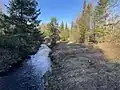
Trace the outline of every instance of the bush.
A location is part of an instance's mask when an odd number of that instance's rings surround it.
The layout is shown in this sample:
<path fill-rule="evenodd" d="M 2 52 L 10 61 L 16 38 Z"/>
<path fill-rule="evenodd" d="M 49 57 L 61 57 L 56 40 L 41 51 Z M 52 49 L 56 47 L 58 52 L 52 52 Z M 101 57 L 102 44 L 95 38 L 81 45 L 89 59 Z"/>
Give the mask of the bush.
<path fill-rule="evenodd" d="M 0 59 L 0 72 L 4 72 L 11 68 L 12 65 L 19 62 L 20 60 L 21 62 L 21 59 L 18 53 L 16 52 L 18 51 L 7 49 L 9 48 L 0 48 L 0 56 L 1 54 Z"/>
<path fill-rule="evenodd" d="M 8 70 L 10 66 L 13 66 L 11 65 L 19 62 L 19 61 L 23 61 L 28 55 L 36 53 L 37 50 L 40 46 L 43 41 L 44 40 L 40 40 L 43 38 L 40 39 L 39 40 L 37 36 L 34 32 L 34 35 L 27 34 L 13 35 L 1 35 L 0 38 L 0 56 L 1 54 L 0 59 L 0 72 L 6 70 Z M 40 38 L 40 36 L 38 37 Z"/>

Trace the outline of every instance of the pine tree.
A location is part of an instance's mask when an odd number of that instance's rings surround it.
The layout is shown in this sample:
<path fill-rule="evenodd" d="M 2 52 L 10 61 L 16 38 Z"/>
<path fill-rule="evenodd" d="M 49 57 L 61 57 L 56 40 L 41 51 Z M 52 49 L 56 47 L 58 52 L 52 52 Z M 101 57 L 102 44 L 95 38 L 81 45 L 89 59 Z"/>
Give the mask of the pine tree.
<path fill-rule="evenodd" d="M 17 64 L 21 62 L 26 59 L 29 55 L 34 54 L 35 54 L 42 43 L 44 39 L 43 36 L 37 28 L 37 26 L 39 23 L 39 21 L 37 19 L 40 13 L 40 11 L 41 10 L 37 9 L 37 4 L 36 0 L 9 0 L 9 6 L 7 6 L 8 11 L 7 13 L 9 14 L 5 15 L 3 12 L 0 16 L 0 48 L 4 51 L 0 53 L 1 55 L 5 55 L 5 57 L 1 57 L 0 55 L 1 60 L 0 65 L 0 71 L 5 71 L 9 69 L 13 64 Z"/>
<path fill-rule="evenodd" d="M 64 30 L 64 23 L 63 20 L 60 26 L 60 29 L 63 30 Z"/>
<path fill-rule="evenodd" d="M 47 26 L 48 27 L 48 31 L 49 29 L 52 33 L 56 33 L 58 30 L 57 31 L 58 25 L 56 17 L 52 17 L 50 22 L 49 22 Z"/>
<path fill-rule="evenodd" d="M 84 0 L 83 7 L 83 11 L 84 13 L 87 6 L 86 3 L 86 0 Z"/>
<path fill-rule="evenodd" d="M 65 26 L 65 30 L 68 30 L 68 26 L 66 22 Z"/>
<path fill-rule="evenodd" d="M 1 0 L 0 3 L 0 34 L 4 33 L 3 32 L 2 28 L 3 30 L 3 21 L 2 23 L 3 17 L 3 11 L 2 13 L 3 6 L 2 8 L 3 4 Z"/>
<path fill-rule="evenodd" d="M 78 30 L 80 33 L 80 41 L 81 43 L 85 43 L 86 33 L 87 28 L 86 27 L 86 21 L 87 23 L 86 15 L 86 11 L 87 5 L 86 4 L 86 0 L 84 0 L 83 7 L 83 11 L 80 17 L 78 18 L 76 24 L 77 22 L 77 26 L 79 30 Z"/>
<path fill-rule="evenodd" d="M 104 39 L 106 28 L 104 25 L 106 24 L 107 20 L 108 15 L 107 17 L 108 14 L 107 9 L 108 11 L 108 6 L 111 0 L 99 0 L 97 5 L 95 7 L 93 20 L 94 22 L 93 21 L 94 25 L 94 35 L 95 33 L 94 37 L 100 37 L 98 38 L 103 37 L 103 39 Z"/>
<path fill-rule="evenodd" d="M 93 7 L 92 3 L 89 3 L 87 7 L 87 11 L 86 11 L 88 23 L 87 23 L 89 31 L 91 28 L 92 30 L 92 21 L 93 11 Z"/>
<path fill-rule="evenodd" d="M 16 49 L 20 49 L 20 53 L 24 52 L 22 53 L 25 53 L 21 55 L 27 54 L 27 55 L 31 53 L 39 48 L 44 39 L 42 33 L 41 35 L 40 29 L 39 31 L 37 27 L 39 24 L 40 20 L 37 20 L 37 18 L 40 14 L 40 9 L 37 9 L 38 4 L 36 0 L 10 0 L 9 5 L 10 6 L 7 6 L 9 16 L 5 17 L 7 18 L 7 22 L 9 22 L 12 27 L 11 32 L 6 31 L 5 33 L 8 35 L 17 39 L 17 41 L 13 41 L 14 44 L 13 45 L 17 44 L 15 42 L 21 42 L 18 46 L 18 44 L 16 45 Z"/>
<path fill-rule="evenodd" d="M 56 17 L 52 17 L 50 23 L 48 23 L 47 28 L 48 26 L 48 30 L 50 30 L 52 34 L 51 37 L 51 48 L 55 45 L 56 45 L 57 40 L 59 40 L 59 34 L 58 25 Z"/>
<path fill-rule="evenodd" d="M 74 22 L 72 20 L 71 26 L 71 30 L 73 30 L 74 26 Z"/>
<path fill-rule="evenodd" d="M 89 38 L 89 33 L 92 28 L 92 22 L 93 8 L 92 3 L 88 3 L 88 5 L 86 4 L 86 0 L 84 0 L 82 14 L 78 17 L 76 21 L 76 25 L 75 25 L 77 29 L 77 32 L 81 35 L 77 37 L 79 38 L 80 36 L 80 38 L 79 42 L 82 43 L 87 43 Z"/>
<path fill-rule="evenodd" d="M 95 8 L 94 16 L 95 14 L 94 19 L 97 26 L 101 26 L 106 23 L 106 20 L 107 16 L 106 18 L 107 12 L 107 8 L 109 1 L 110 0 L 99 0 L 98 3 L 98 4 Z"/>
<path fill-rule="evenodd" d="M 10 16 L 11 22 L 12 24 L 16 25 L 17 29 L 19 27 L 20 28 L 19 31 L 17 30 L 13 33 L 21 33 L 34 32 L 32 31 L 30 31 L 30 29 L 32 30 L 32 28 L 35 28 L 38 24 L 39 26 L 39 22 L 41 22 L 37 20 L 37 16 L 38 17 L 40 13 L 40 9 L 37 9 L 38 2 L 37 4 L 36 0 L 10 0 L 9 5 L 7 8 L 8 8 L 8 12 Z"/>
<path fill-rule="evenodd" d="M 86 11 L 87 16 L 86 17 L 87 20 L 86 25 L 88 32 L 87 36 L 88 40 L 88 41 L 93 42 L 95 42 L 95 31 L 93 26 L 94 26 L 93 22 L 94 24 L 93 19 L 93 7 L 92 3 L 88 3 L 88 5 Z"/>
<path fill-rule="evenodd" d="M 0 2 L 0 15 L 2 12 L 3 8 L 3 4 L 2 0 Z"/>

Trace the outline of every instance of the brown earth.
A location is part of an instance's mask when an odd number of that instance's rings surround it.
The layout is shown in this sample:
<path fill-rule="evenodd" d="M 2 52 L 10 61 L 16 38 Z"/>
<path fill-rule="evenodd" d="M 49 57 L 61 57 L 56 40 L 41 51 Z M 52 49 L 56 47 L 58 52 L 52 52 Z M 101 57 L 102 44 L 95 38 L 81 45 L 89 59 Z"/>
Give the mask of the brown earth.
<path fill-rule="evenodd" d="M 52 73 L 50 77 L 48 79 L 48 84 L 46 81 L 46 90 L 120 90 L 120 64 L 116 63 L 111 63 L 107 61 L 106 60 L 103 53 L 100 49 L 95 49 L 89 46 L 82 45 L 68 44 L 70 45 L 64 44 L 60 44 L 54 48 L 53 52 L 51 56 L 53 57 L 52 62 L 53 62 L 52 67 Z"/>

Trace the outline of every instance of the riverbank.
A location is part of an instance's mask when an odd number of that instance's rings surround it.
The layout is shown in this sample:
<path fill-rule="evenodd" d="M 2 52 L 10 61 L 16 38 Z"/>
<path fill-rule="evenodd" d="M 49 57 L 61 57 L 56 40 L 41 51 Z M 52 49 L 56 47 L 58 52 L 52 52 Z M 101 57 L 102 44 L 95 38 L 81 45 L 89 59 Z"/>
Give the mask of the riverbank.
<path fill-rule="evenodd" d="M 0 90 L 44 90 L 44 79 L 43 75 L 48 71 L 51 71 L 51 62 L 49 56 L 49 54 L 51 51 L 50 47 L 49 49 L 47 45 L 43 44 L 41 46 L 35 55 L 32 55 L 30 59 L 25 62 L 24 63 L 22 66 L 22 67 L 17 68 L 13 71 L 15 72 L 10 73 L 6 76 L 2 77 L 0 77 Z M 11 82 L 12 80 L 12 84 Z"/>
<path fill-rule="evenodd" d="M 2 35 L 0 35 L 0 72 L 6 72 L 10 70 L 8 69 L 10 69 L 16 64 L 20 62 L 22 62 L 30 55 L 32 55 L 36 53 L 40 46 L 43 42 L 45 40 L 38 38 L 40 39 L 33 38 L 36 37 L 32 34 L 24 33 L 20 33 L 22 34 L 18 34 L 12 35 L 14 34 L 10 35 L 12 34 Z M 42 36 L 41 34 L 40 37 Z"/>
<path fill-rule="evenodd" d="M 5 48 L 0 48 L 0 77 L 6 76 L 7 75 L 12 72 L 14 72 L 14 70 L 22 66 L 23 64 L 23 63 L 27 62 L 30 57 L 30 55 L 33 55 L 37 53 L 35 52 L 37 52 L 39 48 L 34 48 L 34 51 L 32 48 L 31 53 L 28 54 L 28 52 L 30 52 L 29 50 L 27 53 L 23 52 L 20 51 L 20 50 Z M 21 53 L 23 54 L 25 55 L 21 55 Z"/>
<path fill-rule="evenodd" d="M 48 79 L 48 83 L 46 86 L 46 90 L 120 90 L 120 64 L 116 63 L 112 63 L 106 60 L 106 58 L 103 53 L 102 50 L 98 49 L 88 46 L 76 44 L 59 44 L 53 49 L 52 58 L 52 73 L 50 77 Z"/>

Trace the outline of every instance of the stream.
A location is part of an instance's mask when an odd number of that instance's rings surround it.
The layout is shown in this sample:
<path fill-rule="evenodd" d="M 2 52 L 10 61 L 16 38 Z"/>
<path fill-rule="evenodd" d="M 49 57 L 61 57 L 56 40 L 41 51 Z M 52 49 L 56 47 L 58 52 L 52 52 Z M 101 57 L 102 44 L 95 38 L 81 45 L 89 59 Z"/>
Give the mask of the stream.
<path fill-rule="evenodd" d="M 51 49 L 49 49 L 47 45 L 43 44 L 42 44 L 38 51 L 35 55 L 32 55 L 30 59 L 28 61 L 24 63 L 22 67 L 15 69 L 15 71 L 8 74 L 8 76 L 0 77 L 0 90 L 44 90 L 44 79 L 43 75 L 48 71 L 51 71 L 51 64 L 49 56 L 50 51 L 51 53 Z"/>

